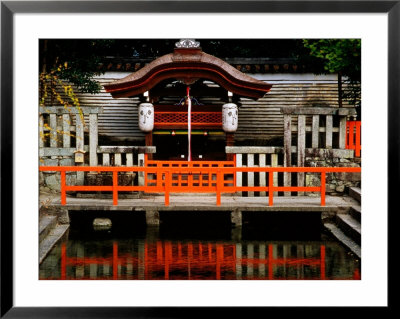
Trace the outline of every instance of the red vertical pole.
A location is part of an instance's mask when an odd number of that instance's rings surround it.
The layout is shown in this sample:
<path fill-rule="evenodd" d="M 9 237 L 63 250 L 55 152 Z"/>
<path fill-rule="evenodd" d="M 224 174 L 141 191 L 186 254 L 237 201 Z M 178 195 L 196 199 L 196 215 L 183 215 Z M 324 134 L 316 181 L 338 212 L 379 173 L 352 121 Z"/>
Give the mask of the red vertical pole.
<path fill-rule="evenodd" d="M 188 160 L 189 162 L 192 160 L 191 157 L 191 105 L 190 92 L 190 88 L 191 87 L 187 86 L 188 112 Z"/>
<path fill-rule="evenodd" d="M 236 153 L 234 153 L 233 156 L 233 167 L 236 167 Z M 234 179 L 233 186 L 236 187 L 236 171 L 234 171 L 233 177 Z"/>
<path fill-rule="evenodd" d="M 66 257 L 67 259 L 66 250 L 66 244 L 64 243 L 62 243 L 61 248 L 61 280 L 65 280 L 66 278 Z"/>
<path fill-rule="evenodd" d="M 66 184 L 66 173 L 65 171 L 61 171 L 61 205 L 66 205 L 66 192 L 65 188 Z"/>
<path fill-rule="evenodd" d="M 118 205 L 118 188 L 117 190 L 118 182 L 118 173 L 117 171 L 113 171 L 113 205 Z"/>
<path fill-rule="evenodd" d="M 113 280 L 117 280 L 118 278 L 118 245 L 116 241 L 114 241 L 113 244 Z"/>
<path fill-rule="evenodd" d="M 321 172 L 321 191 L 320 189 L 321 195 L 321 206 L 325 206 L 325 198 L 326 182 L 326 174 L 325 172 Z"/>
<path fill-rule="evenodd" d="M 361 141 L 361 121 L 357 121 L 356 124 L 356 139 L 355 144 L 356 142 L 355 149 L 355 153 L 356 157 L 360 157 Z"/>
<path fill-rule="evenodd" d="M 269 182 L 268 190 L 269 198 L 269 206 L 273 206 L 273 172 L 271 171 L 268 172 Z"/>
<path fill-rule="evenodd" d="M 166 171 L 165 174 L 165 206 L 169 206 L 169 195 L 170 179 L 170 172 Z"/>
<path fill-rule="evenodd" d="M 216 190 L 217 200 L 216 205 L 219 206 L 221 205 L 221 187 L 222 181 L 221 183 L 222 175 L 221 170 L 218 170 L 217 173 L 217 192 Z"/>

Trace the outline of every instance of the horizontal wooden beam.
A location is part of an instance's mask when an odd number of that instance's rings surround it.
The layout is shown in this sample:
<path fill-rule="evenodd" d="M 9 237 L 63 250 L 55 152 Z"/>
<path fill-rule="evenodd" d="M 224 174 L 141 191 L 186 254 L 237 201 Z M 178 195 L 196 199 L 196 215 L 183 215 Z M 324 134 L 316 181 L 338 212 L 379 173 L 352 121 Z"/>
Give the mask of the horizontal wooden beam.
<path fill-rule="evenodd" d="M 335 149 L 313 148 L 305 148 L 305 157 L 310 157 L 333 158 L 354 158 L 354 150 L 344 149 Z M 235 146 L 227 146 L 225 149 L 226 153 L 243 154 L 279 154 L 283 153 L 283 147 L 257 147 Z M 297 147 L 292 145 L 291 149 L 291 153 L 297 153 Z"/>
<path fill-rule="evenodd" d="M 98 146 L 97 149 L 97 153 L 132 153 L 136 154 L 151 153 L 156 153 L 156 147 L 154 146 Z"/>
<path fill-rule="evenodd" d="M 39 155 L 40 157 L 49 156 L 73 156 L 75 151 L 76 151 L 76 148 L 63 148 L 49 147 L 45 147 L 43 148 L 39 148 Z M 87 145 L 84 146 L 84 150 L 86 153 L 89 149 Z"/>
<path fill-rule="evenodd" d="M 282 153 L 283 151 L 283 147 L 268 147 L 248 146 L 226 146 L 225 149 L 226 153 L 230 154 L 234 153 L 235 154 L 273 154 Z"/>
<path fill-rule="evenodd" d="M 355 108 L 348 108 L 328 107 L 282 107 L 280 111 L 281 111 L 282 114 L 297 115 L 335 115 L 346 116 L 350 115 L 353 116 L 357 114 Z"/>
<path fill-rule="evenodd" d="M 79 114 L 79 111 L 77 107 L 71 106 L 71 107 L 67 109 L 63 106 L 40 106 L 39 109 L 39 113 L 46 114 L 55 114 L 59 115 L 66 114 Z M 80 107 L 80 111 L 81 110 L 83 114 L 99 114 L 103 113 L 103 107 Z"/>

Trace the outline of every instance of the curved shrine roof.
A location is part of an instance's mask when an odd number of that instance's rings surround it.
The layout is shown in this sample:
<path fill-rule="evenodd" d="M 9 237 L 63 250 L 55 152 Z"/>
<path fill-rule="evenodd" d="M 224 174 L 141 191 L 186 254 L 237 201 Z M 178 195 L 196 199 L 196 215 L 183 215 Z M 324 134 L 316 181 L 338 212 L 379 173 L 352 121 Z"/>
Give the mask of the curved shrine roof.
<path fill-rule="evenodd" d="M 224 61 L 216 57 L 203 52 L 200 48 L 175 48 L 173 53 L 168 54 L 156 59 L 137 71 L 119 80 L 113 82 L 104 86 L 106 91 L 110 93 L 115 98 L 136 96 L 148 91 L 162 81 L 169 79 L 175 79 L 181 81 L 187 85 L 191 85 L 199 79 L 205 79 L 210 80 L 218 84 L 225 89 L 240 96 L 252 98 L 260 98 L 270 91 L 272 85 L 268 83 L 258 80 L 243 73 Z"/>

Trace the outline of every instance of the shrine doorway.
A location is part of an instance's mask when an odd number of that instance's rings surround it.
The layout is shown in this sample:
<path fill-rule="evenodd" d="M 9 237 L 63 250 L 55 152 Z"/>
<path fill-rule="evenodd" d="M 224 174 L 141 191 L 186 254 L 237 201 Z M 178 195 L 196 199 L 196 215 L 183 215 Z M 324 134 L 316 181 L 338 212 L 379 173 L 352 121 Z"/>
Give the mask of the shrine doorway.
<path fill-rule="evenodd" d="M 153 145 L 156 146 L 157 152 L 153 155 L 153 159 L 158 160 L 177 160 L 188 161 L 188 139 L 187 132 L 173 131 L 163 134 L 153 134 Z M 193 161 L 217 161 L 226 159 L 225 147 L 226 145 L 224 135 L 219 136 L 206 132 L 194 132 L 191 137 L 191 153 Z"/>

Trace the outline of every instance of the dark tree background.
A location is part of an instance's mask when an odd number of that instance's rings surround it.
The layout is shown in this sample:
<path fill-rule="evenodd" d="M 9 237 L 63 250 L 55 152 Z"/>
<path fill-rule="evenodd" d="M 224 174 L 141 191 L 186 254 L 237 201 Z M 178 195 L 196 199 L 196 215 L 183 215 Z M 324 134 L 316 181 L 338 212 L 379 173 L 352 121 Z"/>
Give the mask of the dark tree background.
<path fill-rule="evenodd" d="M 359 86 L 361 78 L 361 45 L 360 40 L 348 39 L 332 39 L 328 40 L 320 39 L 307 40 L 299 39 L 196 39 L 200 44 L 204 52 L 218 57 L 222 59 L 239 58 L 249 58 L 292 59 L 295 63 L 304 65 L 307 70 L 316 74 L 339 73 L 341 77 L 347 78 L 349 82 L 354 85 L 355 90 L 351 98 L 357 97 L 359 101 L 360 93 Z M 100 89 L 99 83 L 92 80 L 93 76 L 101 73 L 98 68 L 99 63 L 107 57 L 126 58 L 150 61 L 165 54 L 172 52 L 178 39 L 41 39 L 40 43 L 39 62 L 39 74 L 50 74 L 55 77 L 74 84 L 81 92 L 97 93 Z M 337 68 L 331 69 L 332 62 L 337 64 Z M 338 51 L 338 42 L 342 48 Z M 341 60 L 345 63 L 336 63 Z"/>

